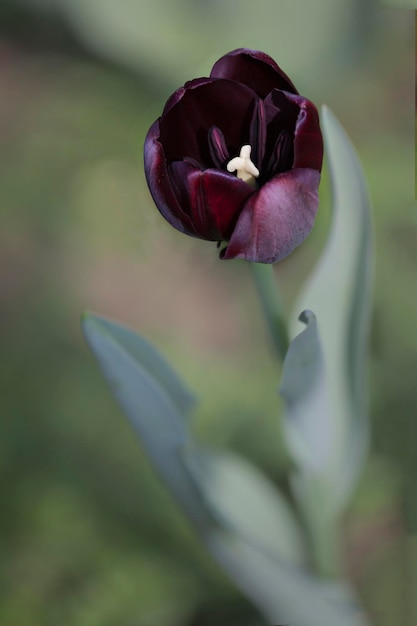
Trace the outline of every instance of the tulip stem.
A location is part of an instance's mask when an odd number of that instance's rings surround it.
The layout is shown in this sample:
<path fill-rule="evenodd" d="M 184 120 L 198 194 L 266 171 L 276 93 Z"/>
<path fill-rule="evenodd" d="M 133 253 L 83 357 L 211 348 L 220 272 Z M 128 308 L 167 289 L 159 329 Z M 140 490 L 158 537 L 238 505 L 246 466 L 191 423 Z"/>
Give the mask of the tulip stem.
<path fill-rule="evenodd" d="M 269 332 L 273 342 L 275 350 L 280 359 L 283 361 L 287 352 L 289 343 L 286 317 L 284 314 L 282 302 L 279 293 L 274 274 L 273 265 L 256 263 L 251 263 L 251 268 L 258 295 Z"/>

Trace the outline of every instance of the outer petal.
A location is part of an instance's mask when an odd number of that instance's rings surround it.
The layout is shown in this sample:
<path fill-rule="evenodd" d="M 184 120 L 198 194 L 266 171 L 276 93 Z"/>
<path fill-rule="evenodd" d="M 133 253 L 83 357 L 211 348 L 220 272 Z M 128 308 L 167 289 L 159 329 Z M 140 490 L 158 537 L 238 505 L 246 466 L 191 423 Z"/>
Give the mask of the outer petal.
<path fill-rule="evenodd" d="M 248 199 L 236 225 L 228 246 L 221 256 L 225 259 L 242 258 L 252 262 L 273 263 L 287 257 L 311 232 L 318 206 L 318 187 L 320 179 L 320 175 L 318 171 L 311 169 L 295 169 L 276 176 Z"/>
<path fill-rule="evenodd" d="M 319 117 L 318 111 L 312 102 L 300 96 L 291 94 L 285 94 L 288 100 L 295 103 L 301 108 L 296 123 L 294 141 L 294 157 L 293 168 L 312 168 L 321 171 L 323 158 L 323 140 L 320 128 Z"/>
<path fill-rule="evenodd" d="M 225 55 L 218 60 L 213 67 L 211 72 L 210 77 L 215 78 L 225 78 L 242 83 L 250 87 L 259 97 L 264 98 L 271 90 L 275 88 L 287 91 L 296 94 L 298 93 L 295 87 L 289 78 L 269 55 L 259 51 L 243 48 L 239 48 Z"/>
<path fill-rule="evenodd" d="M 241 211 L 247 199 L 254 194 L 254 190 L 246 183 L 234 176 L 221 170 L 211 169 L 203 171 L 191 163 L 182 161 L 172 164 L 171 168 L 174 170 L 177 188 L 181 199 L 182 208 L 188 213 L 198 237 L 214 241 L 228 240 L 232 234 Z"/>
<path fill-rule="evenodd" d="M 177 89 L 168 99 L 163 110 L 163 114 L 162 115 L 166 114 L 169 110 L 181 100 L 186 90 L 193 89 L 197 87 L 208 83 L 213 82 L 211 78 L 199 78 L 188 81 L 184 86 Z"/>
<path fill-rule="evenodd" d="M 178 201 L 167 170 L 167 165 L 163 148 L 159 140 L 159 119 L 150 128 L 145 139 L 144 150 L 144 162 L 145 176 L 153 199 L 157 207 L 160 212 L 170 224 L 178 230 L 189 235 L 198 236 L 190 216 L 183 209 Z"/>

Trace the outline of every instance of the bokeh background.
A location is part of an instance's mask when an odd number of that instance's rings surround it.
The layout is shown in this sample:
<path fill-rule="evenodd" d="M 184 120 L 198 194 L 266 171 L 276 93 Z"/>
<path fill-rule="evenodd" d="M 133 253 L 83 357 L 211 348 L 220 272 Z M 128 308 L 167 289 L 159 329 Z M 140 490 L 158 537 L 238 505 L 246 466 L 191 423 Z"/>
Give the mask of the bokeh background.
<path fill-rule="evenodd" d="M 378 617 L 378 625 L 408 623 L 406 613 L 410 542 L 406 535 L 416 531 L 417 372 L 417 257 L 414 188 L 414 12 L 389 8 L 374 0 L 100 0 L 0 0 L 0 490 L 0 626 L 161 626 L 254 626 L 263 622 L 206 555 L 153 472 L 127 422 L 116 407 L 80 334 L 79 315 L 86 308 L 132 326 L 153 340 L 202 398 L 193 425 L 197 438 L 213 445 L 230 447 L 253 459 L 280 485 L 288 460 L 283 452 L 279 428 L 279 367 L 273 360 L 246 264 L 218 261 L 215 245 L 184 237 L 167 226 L 150 201 L 141 167 L 144 135 L 172 91 L 189 79 L 207 74 L 217 57 L 239 46 L 263 49 L 276 59 L 306 97 L 330 106 L 352 137 L 363 161 L 373 201 L 377 254 L 373 325 L 370 355 L 370 408 L 373 425 L 372 454 L 345 525 L 345 565 L 367 609 Z M 288 309 L 324 242 L 330 217 L 330 194 L 325 171 L 317 226 L 308 242 L 275 270 Z"/>

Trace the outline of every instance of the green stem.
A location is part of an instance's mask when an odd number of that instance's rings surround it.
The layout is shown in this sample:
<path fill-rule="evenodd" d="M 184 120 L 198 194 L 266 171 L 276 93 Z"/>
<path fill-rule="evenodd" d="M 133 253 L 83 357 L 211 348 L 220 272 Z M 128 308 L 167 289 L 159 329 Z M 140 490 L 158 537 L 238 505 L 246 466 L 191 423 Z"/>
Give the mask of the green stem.
<path fill-rule="evenodd" d="M 320 523 L 314 528 L 309 529 L 311 534 L 313 566 L 317 574 L 321 577 L 329 579 L 337 579 L 341 574 L 339 534 L 338 526 L 334 521 L 329 523 Z"/>
<path fill-rule="evenodd" d="M 340 518 L 329 511 L 326 501 L 328 497 L 326 488 L 320 484 L 320 480 L 307 473 L 300 473 L 293 476 L 292 491 L 309 546 L 311 567 L 318 577 L 326 579 L 339 579 L 342 575 L 341 549 L 340 542 Z"/>
<path fill-rule="evenodd" d="M 273 270 L 273 265 L 254 263 L 250 263 L 251 268 L 258 295 L 266 322 L 270 334 L 273 341 L 275 350 L 282 361 L 284 360 L 289 344 L 287 324 Z"/>

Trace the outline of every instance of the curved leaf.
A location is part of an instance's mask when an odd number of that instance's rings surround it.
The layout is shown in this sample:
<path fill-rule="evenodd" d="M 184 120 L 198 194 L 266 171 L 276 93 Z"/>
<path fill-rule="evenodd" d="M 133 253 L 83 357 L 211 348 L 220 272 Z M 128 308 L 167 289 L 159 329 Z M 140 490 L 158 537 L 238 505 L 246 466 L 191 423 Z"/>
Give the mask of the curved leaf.
<path fill-rule="evenodd" d="M 85 314 L 88 318 L 88 325 L 93 322 L 97 330 L 100 326 L 104 332 L 112 336 L 115 341 L 136 361 L 142 365 L 150 375 L 154 378 L 170 397 L 172 401 L 177 407 L 182 414 L 188 413 L 194 406 L 196 402 L 195 396 L 185 385 L 176 372 L 148 340 L 129 329 L 112 321 L 96 315 L 90 314 Z"/>
<path fill-rule="evenodd" d="M 209 535 L 207 542 L 212 553 L 241 590 L 259 609 L 271 624 L 294 626 L 367 626 L 366 617 L 359 607 L 350 589 L 342 583 L 327 582 L 314 579 L 303 570 L 295 567 L 288 567 L 252 546 L 226 533 L 216 532 Z"/>
<path fill-rule="evenodd" d="M 307 327 L 293 339 L 288 350 L 283 366 L 282 380 L 279 392 L 284 400 L 286 409 L 283 421 L 283 426 L 286 443 L 293 457 L 304 471 L 321 475 L 325 481 L 327 468 L 332 461 L 333 451 L 333 443 L 337 435 L 335 431 L 336 425 L 330 403 L 329 391 L 325 375 L 323 355 L 318 334 L 316 316 L 310 311 L 304 311 L 300 316 L 300 320 L 306 323 Z"/>
<path fill-rule="evenodd" d="M 373 244 L 369 196 L 359 159 L 346 133 L 327 107 L 322 108 L 322 121 L 331 178 L 334 205 L 331 229 L 325 250 L 298 298 L 293 315 L 292 336 L 297 335 L 300 330 L 298 319 L 301 312 L 307 309 L 314 311 L 317 319 L 317 331 L 321 341 L 323 368 L 329 400 L 329 417 L 334 425 L 325 437 L 331 437 L 332 454 L 327 458 L 326 475 L 331 488 L 331 497 L 335 510 L 342 510 L 348 501 L 360 472 L 368 442 L 368 424 L 366 402 L 366 361 L 371 302 Z M 311 456 L 316 454 L 312 447 Z"/>
<path fill-rule="evenodd" d="M 172 493 L 177 498 L 187 514 L 194 523 L 208 523 L 211 519 L 195 485 L 181 461 L 181 452 L 189 443 L 185 420 L 178 407 L 179 398 L 184 398 L 181 392 L 172 394 L 174 378 L 167 375 L 169 371 L 165 364 L 159 369 L 162 359 L 157 353 L 138 337 L 134 337 L 132 332 L 90 314 L 85 314 L 82 321 L 85 337 L 100 366 L 114 396 L 139 435 L 143 445 L 151 460 Z M 146 355 L 150 355 L 151 366 L 147 369 Z M 168 391 L 161 383 L 161 378 L 164 382 L 169 379 Z M 136 360 L 138 355 L 143 362 Z M 183 399 L 179 403 L 187 404 Z"/>
<path fill-rule="evenodd" d="M 303 537 L 297 521 L 288 503 L 266 476 L 252 464 L 234 453 L 196 449 L 187 450 L 184 461 L 194 479 L 214 518 L 220 527 L 241 538 L 244 542 L 257 547 L 261 551 L 287 562 L 300 565 L 306 562 L 306 556 Z"/>
<path fill-rule="evenodd" d="M 236 584 L 272 623 L 285 622 L 308 626 L 321 626 L 328 623 L 334 626 L 366 626 L 348 591 L 338 584 L 331 587 L 334 598 L 330 597 L 326 585 L 321 584 L 306 571 L 293 564 L 304 559 L 301 539 L 290 511 L 277 492 L 260 473 L 240 459 L 227 454 L 210 454 L 192 450 L 186 430 L 187 424 L 170 395 L 146 367 L 136 359 L 126 334 L 90 314 L 83 317 L 83 328 L 87 340 L 115 397 L 139 434 L 145 449 L 169 489 L 195 526 L 210 552 Z"/>

